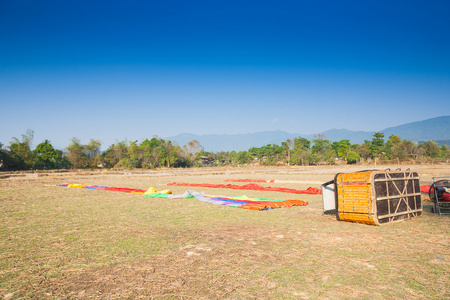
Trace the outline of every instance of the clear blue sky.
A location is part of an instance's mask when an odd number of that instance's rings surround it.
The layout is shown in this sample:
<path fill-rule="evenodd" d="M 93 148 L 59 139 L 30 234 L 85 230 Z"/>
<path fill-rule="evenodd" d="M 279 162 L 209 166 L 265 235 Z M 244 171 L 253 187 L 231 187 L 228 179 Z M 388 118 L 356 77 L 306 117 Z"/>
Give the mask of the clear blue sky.
<path fill-rule="evenodd" d="M 21 137 L 29 128 L 35 131 L 34 146 L 48 138 L 55 146 L 66 147 L 72 137 L 78 137 L 82 143 L 88 143 L 91 138 L 101 140 L 103 149 L 124 138 L 141 141 L 154 135 L 165 137 L 183 133 L 208 134 L 228 134 L 278 130 L 294 133 L 312 134 L 335 128 L 370 131 L 449 114 L 450 90 L 450 1 L 381 1 L 281 1 L 174 1 L 170 0 L 126 1 L 43 1 L 0 0 L 0 141 L 7 146 L 13 137 Z"/>

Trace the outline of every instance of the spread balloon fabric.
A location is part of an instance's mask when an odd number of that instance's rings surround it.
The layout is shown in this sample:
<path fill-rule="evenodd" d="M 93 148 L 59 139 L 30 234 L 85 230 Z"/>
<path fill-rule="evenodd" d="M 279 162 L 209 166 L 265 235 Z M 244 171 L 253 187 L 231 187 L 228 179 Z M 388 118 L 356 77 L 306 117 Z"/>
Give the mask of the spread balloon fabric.
<path fill-rule="evenodd" d="M 159 191 L 152 187 L 147 190 L 114 187 L 110 187 L 93 185 L 86 185 L 74 183 L 67 184 L 60 184 L 56 186 L 71 188 L 81 188 L 93 190 L 101 190 L 123 192 L 139 194 L 145 197 L 154 198 L 179 199 L 188 199 L 193 198 L 200 201 L 220 205 L 224 205 L 254 210 L 267 210 L 275 208 L 299 206 L 305 206 L 309 203 L 301 200 L 276 199 L 260 198 L 251 198 L 244 195 L 234 197 L 224 196 L 205 195 L 205 193 L 189 190 L 182 194 L 175 195 L 169 190 L 165 190 Z"/>

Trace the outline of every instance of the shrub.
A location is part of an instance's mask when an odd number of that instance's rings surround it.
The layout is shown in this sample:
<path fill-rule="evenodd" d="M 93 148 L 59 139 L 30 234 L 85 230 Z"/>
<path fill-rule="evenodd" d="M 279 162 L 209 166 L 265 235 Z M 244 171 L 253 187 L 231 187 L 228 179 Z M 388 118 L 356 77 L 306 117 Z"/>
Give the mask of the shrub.
<path fill-rule="evenodd" d="M 358 155 L 357 153 L 353 151 L 349 151 L 347 154 L 347 163 L 349 164 L 353 164 L 359 161 L 360 159 L 359 153 Z"/>

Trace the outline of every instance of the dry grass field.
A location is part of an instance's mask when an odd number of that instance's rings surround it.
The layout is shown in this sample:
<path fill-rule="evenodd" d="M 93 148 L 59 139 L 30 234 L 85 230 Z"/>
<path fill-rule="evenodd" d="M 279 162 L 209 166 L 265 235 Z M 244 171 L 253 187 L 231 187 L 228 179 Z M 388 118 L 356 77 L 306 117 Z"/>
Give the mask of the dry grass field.
<path fill-rule="evenodd" d="M 44 299 L 139 299 L 422 299 L 450 299 L 450 217 L 430 213 L 431 202 L 423 200 L 424 212 L 420 218 L 380 226 L 374 226 L 337 221 L 334 215 L 323 215 L 321 195 L 304 195 L 269 192 L 195 188 L 208 194 L 235 196 L 245 194 L 251 197 L 306 200 L 309 206 L 256 211 L 210 204 L 190 199 L 158 199 L 118 192 L 56 187 L 56 184 L 72 182 L 87 184 L 145 189 L 153 187 L 159 190 L 166 189 L 169 182 L 222 183 L 227 179 L 279 179 L 281 183 L 261 183 L 261 185 L 303 189 L 331 180 L 337 172 L 359 171 L 362 167 L 326 166 L 320 167 L 303 167 L 205 168 L 178 170 L 171 169 L 142 172 L 91 172 L 0 174 L 0 297 L 7 299 L 37 298 Z M 450 176 L 450 166 L 420 166 L 408 166 L 420 175 L 422 184 L 430 184 L 432 176 Z M 193 188 L 183 187 L 169 187 L 177 194 Z"/>

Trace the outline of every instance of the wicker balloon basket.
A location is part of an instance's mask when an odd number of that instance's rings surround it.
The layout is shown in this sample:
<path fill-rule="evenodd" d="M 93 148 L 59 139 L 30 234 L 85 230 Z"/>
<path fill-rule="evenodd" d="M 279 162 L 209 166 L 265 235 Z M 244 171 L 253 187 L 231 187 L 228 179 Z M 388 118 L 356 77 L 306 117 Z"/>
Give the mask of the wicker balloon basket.
<path fill-rule="evenodd" d="M 338 220 L 362 223 L 374 225 L 380 225 L 412 218 L 422 215 L 422 207 L 420 187 L 418 174 L 409 170 L 403 171 L 398 170 L 394 171 L 387 170 L 383 171 L 370 170 L 351 173 L 339 173 L 335 176 L 334 183 L 335 194 L 336 216 Z"/>

